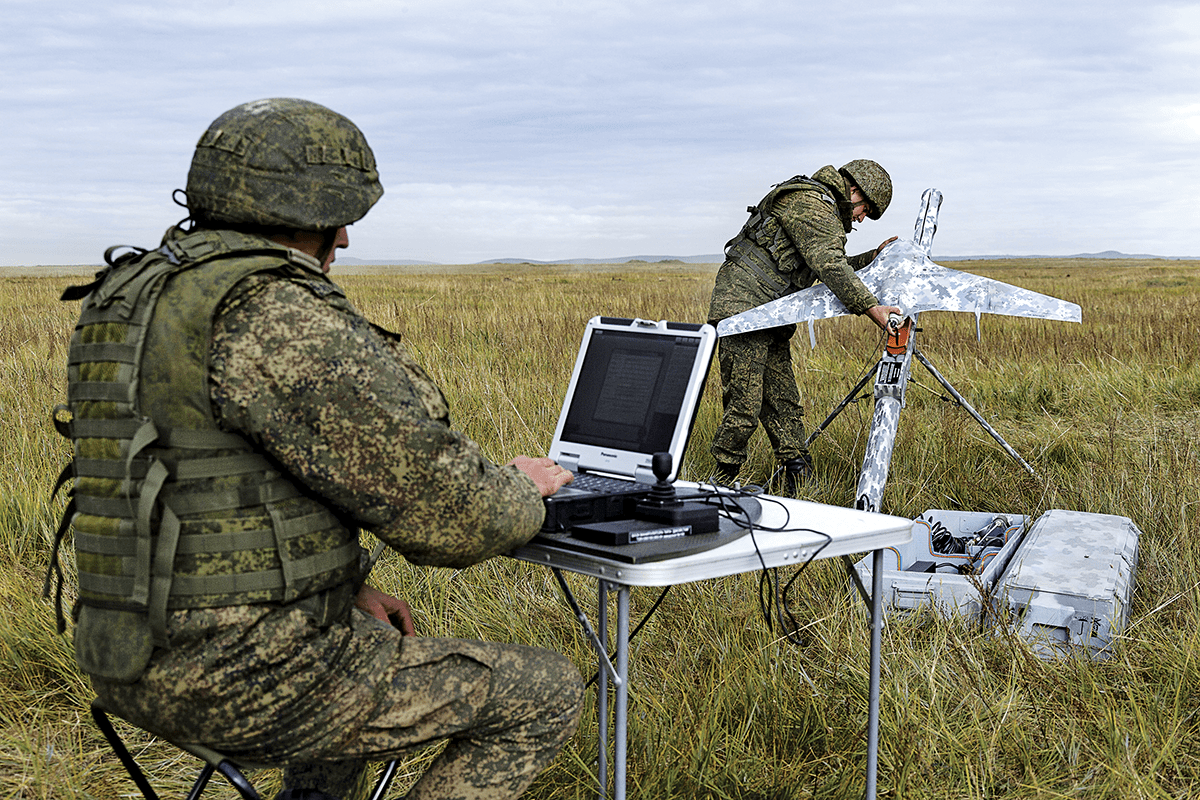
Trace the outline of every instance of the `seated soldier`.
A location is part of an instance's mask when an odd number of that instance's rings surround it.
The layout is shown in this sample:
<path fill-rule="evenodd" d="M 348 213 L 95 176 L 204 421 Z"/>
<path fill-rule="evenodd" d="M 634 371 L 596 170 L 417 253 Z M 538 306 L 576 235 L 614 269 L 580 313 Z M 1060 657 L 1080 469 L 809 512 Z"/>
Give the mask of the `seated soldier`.
<path fill-rule="evenodd" d="M 388 760 L 428 742 L 450 740 L 411 791 L 409 798 L 516 797 L 548 765 L 577 725 L 581 692 L 578 670 L 561 655 L 527 646 L 413 636 L 406 604 L 364 584 L 361 527 L 416 564 L 463 568 L 523 544 L 537 532 L 545 514 L 541 499 L 571 479 L 550 459 L 518 457 L 499 467 L 450 424 L 446 399 L 396 336 L 367 322 L 326 275 L 348 230 L 383 195 L 373 155 L 359 129 L 346 118 L 307 100 L 271 99 L 241 105 L 218 118 L 197 143 L 186 190 L 190 219 L 168 230 L 160 248 L 112 259 L 94 283 L 64 295 L 84 302 L 70 352 L 68 395 L 75 452 L 74 528 L 80 587 L 75 634 L 76 656 L 106 708 L 167 740 L 198 743 L 250 762 L 285 764 L 283 799 L 354 796 L 365 762 Z"/>

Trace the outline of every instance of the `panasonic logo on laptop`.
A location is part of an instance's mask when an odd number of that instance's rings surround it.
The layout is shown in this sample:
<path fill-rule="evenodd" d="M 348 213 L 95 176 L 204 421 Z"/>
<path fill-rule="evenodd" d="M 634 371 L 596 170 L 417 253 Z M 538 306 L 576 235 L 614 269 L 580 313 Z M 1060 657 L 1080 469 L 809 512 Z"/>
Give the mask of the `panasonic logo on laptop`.
<path fill-rule="evenodd" d="M 608 453 L 601 451 L 601 456 L 603 457 L 612 458 L 616 458 L 620 457 L 616 454 Z"/>

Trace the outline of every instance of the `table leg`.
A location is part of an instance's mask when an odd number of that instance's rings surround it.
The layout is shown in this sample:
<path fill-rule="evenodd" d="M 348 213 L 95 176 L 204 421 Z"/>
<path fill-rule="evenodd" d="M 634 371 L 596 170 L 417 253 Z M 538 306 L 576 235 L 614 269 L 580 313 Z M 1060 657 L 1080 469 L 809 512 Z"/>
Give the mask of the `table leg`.
<path fill-rule="evenodd" d="M 618 604 L 617 639 L 617 671 L 620 681 L 616 688 L 615 717 L 614 790 L 614 800 L 625 800 L 626 782 L 628 689 L 629 612 L 630 590 L 628 586 L 620 585 L 617 590 Z"/>
<path fill-rule="evenodd" d="M 607 800 L 608 764 L 607 765 L 609 724 L 608 707 L 608 674 L 604 664 L 608 643 L 607 604 L 607 582 L 601 579 L 598 583 L 598 613 L 597 622 L 599 629 L 598 635 L 601 647 L 598 653 L 597 707 L 598 725 L 598 751 L 597 772 L 600 800 Z"/>
<path fill-rule="evenodd" d="M 882 592 L 883 550 L 874 550 L 872 561 L 871 626 L 870 664 L 867 765 L 865 799 L 875 800 L 877 771 L 879 714 L 880 678 L 881 669 L 880 660 L 883 602 Z"/>

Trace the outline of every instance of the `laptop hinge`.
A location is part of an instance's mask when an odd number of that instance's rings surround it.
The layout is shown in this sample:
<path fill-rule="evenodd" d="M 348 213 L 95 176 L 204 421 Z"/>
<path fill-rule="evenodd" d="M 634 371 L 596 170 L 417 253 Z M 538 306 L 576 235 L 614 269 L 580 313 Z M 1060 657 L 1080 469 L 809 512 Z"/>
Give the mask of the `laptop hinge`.
<path fill-rule="evenodd" d="M 634 476 L 634 480 L 640 483 L 654 484 L 657 480 L 653 473 L 652 469 L 648 466 L 644 465 L 638 465 L 635 469 Z"/>
<path fill-rule="evenodd" d="M 579 458 L 579 454 L 560 453 L 556 459 L 558 464 L 565 469 L 571 472 L 578 472 Z"/>

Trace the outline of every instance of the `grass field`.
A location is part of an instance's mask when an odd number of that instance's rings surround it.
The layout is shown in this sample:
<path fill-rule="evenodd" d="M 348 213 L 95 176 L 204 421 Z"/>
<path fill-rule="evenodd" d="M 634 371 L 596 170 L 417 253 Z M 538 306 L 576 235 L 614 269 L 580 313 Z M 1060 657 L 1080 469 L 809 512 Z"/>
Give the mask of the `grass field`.
<path fill-rule="evenodd" d="M 902 418 L 883 510 L 906 517 L 934 507 L 1035 515 L 1057 507 L 1130 516 L 1144 533 L 1130 624 L 1107 661 L 1038 661 L 1016 637 L 922 614 L 889 620 L 884 632 L 879 795 L 894 798 L 1179 798 L 1200 796 L 1200 540 L 1200 261 L 1017 260 L 955 263 L 960 268 L 1080 303 L 1083 325 L 985 316 L 981 343 L 970 314 L 924 314 L 917 346 L 1040 474 L 1036 480 L 1009 459 L 966 413 L 943 400 L 920 368 Z M 676 587 L 633 643 L 630 721 L 630 797 L 851 798 L 862 795 L 868 675 L 866 613 L 851 597 L 837 563 L 820 561 L 807 571 L 790 596 L 806 645 L 790 645 L 759 616 L 757 575 Z M 59 292 L 79 277 L 7 277 L 0 272 L 0 798 L 116 798 L 136 792 L 86 716 L 91 693 L 39 592 L 63 501 L 49 502 L 49 489 L 70 452 L 50 423 L 50 409 L 65 398 L 65 351 L 78 305 L 57 302 Z M 340 278 L 354 302 L 376 323 L 401 331 L 450 399 L 454 421 L 496 459 L 545 452 L 585 320 L 596 314 L 703 321 L 715 266 L 662 264 L 578 268 L 515 266 L 377 270 Z M 409 599 L 423 634 L 469 636 L 539 644 L 566 653 L 590 676 L 594 666 L 548 571 L 501 558 L 463 571 L 424 570 L 392 556 L 376 572 L 383 587 Z M 861 319 L 818 322 L 815 352 L 802 329 L 793 344 L 810 423 L 816 424 L 878 358 L 880 337 Z M 851 405 L 815 444 L 816 474 L 805 496 L 834 505 L 851 505 L 871 412 L 869 400 Z M 530 792 L 532 798 L 590 797 L 596 738 L 594 700 L 590 698 L 580 731 Z M 139 732 L 127 731 L 166 795 L 183 796 L 193 775 L 193 762 Z M 683 476 L 705 477 L 714 466 L 705 446 L 719 418 L 719 381 L 713 372 Z M 750 467 L 762 479 L 774 466 L 762 434 L 754 440 Z M 397 797 L 431 755 L 426 751 L 405 763 Z M 635 620 L 657 599 L 657 589 L 632 592 Z M 594 589 L 581 579 L 571 585 L 586 604 L 594 604 Z"/>

